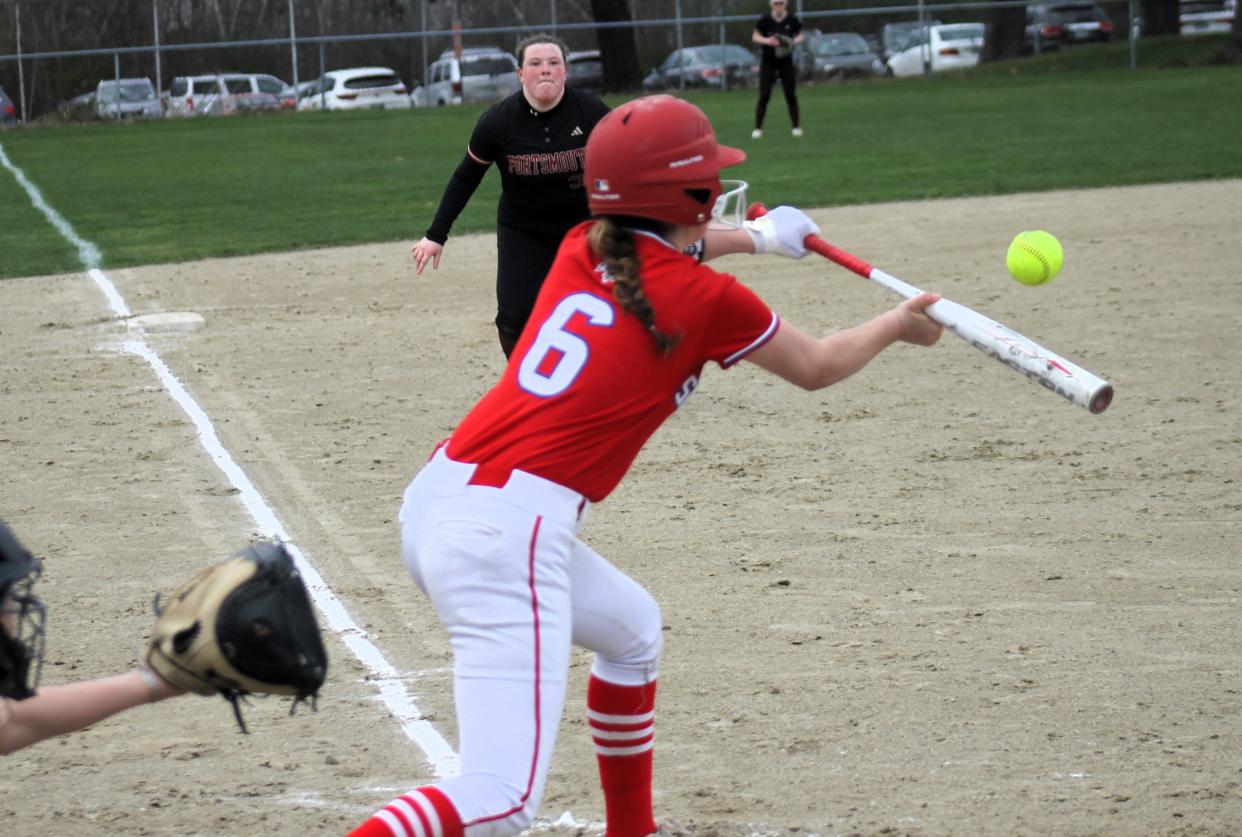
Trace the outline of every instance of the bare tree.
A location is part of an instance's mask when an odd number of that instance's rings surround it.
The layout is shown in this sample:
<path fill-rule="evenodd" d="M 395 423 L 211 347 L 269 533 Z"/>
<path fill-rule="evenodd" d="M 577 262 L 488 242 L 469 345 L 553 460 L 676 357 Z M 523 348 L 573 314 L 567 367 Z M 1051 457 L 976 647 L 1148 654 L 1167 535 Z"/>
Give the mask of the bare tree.
<path fill-rule="evenodd" d="M 1144 35 L 1177 34 L 1180 30 L 1180 23 L 1179 0 L 1143 0 L 1142 7 Z"/>
<path fill-rule="evenodd" d="M 984 62 L 1016 58 L 1022 54 L 1025 40 L 1025 9 L 1021 7 L 1001 7 L 990 11 L 988 16 L 989 20 L 983 58 Z"/>
<path fill-rule="evenodd" d="M 599 27 L 597 32 L 606 89 L 614 91 L 633 90 L 640 87 L 642 78 L 637 52 L 634 29 L 630 27 Z M 596 23 L 630 22 L 632 18 L 627 0 L 591 0 L 592 16 Z"/>
<path fill-rule="evenodd" d="M 499 11 L 503 12 L 503 8 L 507 7 L 509 13 L 503 16 L 508 18 L 512 24 L 528 30 L 531 26 L 530 20 L 523 8 L 524 4 L 515 0 L 509 0 Z"/>

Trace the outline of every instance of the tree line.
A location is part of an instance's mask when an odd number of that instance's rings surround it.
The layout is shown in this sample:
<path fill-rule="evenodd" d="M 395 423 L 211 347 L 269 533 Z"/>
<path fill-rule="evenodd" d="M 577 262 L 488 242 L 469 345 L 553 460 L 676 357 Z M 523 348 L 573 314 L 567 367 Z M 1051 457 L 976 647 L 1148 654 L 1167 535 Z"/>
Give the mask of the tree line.
<path fill-rule="evenodd" d="M 164 88 L 177 75 L 230 71 L 268 73 L 292 82 L 295 68 L 289 45 L 183 49 L 183 45 L 290 38 L 291 20 L 297 37 L 388 35 L 452 30 L 455 21 L 463 28 L 508 27 L 513 32 L 466 37 L 467 45 L 495 44 L 511 50 L 521 36 L 548 28 L 554 8 L 559 25 L 632 20 L 632 11 L 654 18 L 665 14 L 664 4 L 653 0 L 430 0 L 111 0 L 0 0 L 0 55 L 17 55 L 19 31 L 21 54 L 151 47 L 160 42 L 158 78 Z M 93 89 L 99 80 L 115 76 L 117 56 L 107 54 L 25 60 L 20 67 L 29 113 L 36 116 L 54 109 L 60 102 Z M 454 45 L 451 36 L 428 37 L 425 51 L 421 37 L 324 43 L 322 58 L 326 69 L 362 65 L 388 65 L 413 84 L 422 79 L 425 57 L 433 58 Z M 576 49 L 608 48 L 609 66 L 620 90 L 640 83 L 635 35 L 629 29 L 558 32 Z M 157 82 L 156 54 L 150 50 L 119 54 L 120 77 L 147 77 Z M 319 76 L 321 55 L 318 44 L 299 44 L 295 74 L 302 80 Z M 19 69 L 16 60 L 0 62 L 0 84 L 17 99 Z M 719 4 L 686 0 L 689 9 Z"/>
<path fill-rule="evenodd" d="M 166 88 L 173 76 L 209 72 L 238 71 L 269 73 L 292 82 L 295 67 L 289 45 L 185 49 L 181 45 L 290 38 L 291 23 L 299 38 L 452 31 L 455 22 L 464 29 L 507 28 L 507 32 L 465 36 L 467 45 L 493 44 L 512 50 L 523 36 L 549 28 L 554 16 L 558 33 L 574 49 L 601 49 L 607 88 L 616 91 L 639 90 L 643 73 L 677 46 L 675 26 L 645 22 L 671 19 L 675 5 L 667 0 L 88 0 L 0 0 L 0 55 L 16 54 L 19 28 L 22 54 L 97 49 L 109 50 L 162 45 L 157 69 L 154 51 L 119 54 L 121 77 L 146 76 Z M 421 81 L 426 63 L 454 44 L 449 35 L 422 37 L 343 41 L 299 46 L 295 74 L 302 80 L 319 77 L 322 61 L 325 69 L 364 64 L 388 66 L 413 85 Z M 24 61 L 21 70 L 28 114 L 34 116 L 54 110 L 60 102 L 93 89 L 100 79 L 114 77 L 117 59 L 109 54 Z M 686 25 L 681 34 L 686 45 L 724 40 L 749 46 L 754 20 L 767 9 L 767 0 L 678 0 L 682 18 L 737 19 Z M 856 15 L 807 20 L 808 25 L 875 33 L 886 19 L 912 19 L 912 13 L 884 18 L 864 12 L 869 7 L 892 6 L 888 0 L 804 0 L 793 7 L 804 12 L 857 9 Z M 970 11 L 968 16 L 989 19 L 988 59 L 1015 57 L 1022 49 L 1024 14 L 1022 7 L 998 7 L 990 12 Z M 1178 32 L 1178 0 L 1140 0 L 1146 35 Z M 17 99 L 19 68 L 12 60 L 0 62 L 0 84 Z M 1236 18 L 1229 52 L 1235 61 L 1242 57 L 1242 35 Z M 593 23 L 622 24 L 632 22 L 637 26 L 574 27 Z"/>

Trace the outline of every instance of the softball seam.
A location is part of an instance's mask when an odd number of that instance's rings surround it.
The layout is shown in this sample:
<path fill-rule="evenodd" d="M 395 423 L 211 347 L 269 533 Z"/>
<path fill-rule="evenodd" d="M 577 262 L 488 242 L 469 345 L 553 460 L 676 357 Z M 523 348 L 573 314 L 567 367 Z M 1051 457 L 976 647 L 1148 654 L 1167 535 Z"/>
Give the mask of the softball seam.
<path fill-rule="evenodd" d="M 1018 243 L 1018 247 L 1039 261 L 1043 269 L 1043 274 L 1041 278 L 1041 283 L 1048 280 L 1051 270 L 1047 257 L 1039 250 L 1028 243 L 1020 240 Z"/>

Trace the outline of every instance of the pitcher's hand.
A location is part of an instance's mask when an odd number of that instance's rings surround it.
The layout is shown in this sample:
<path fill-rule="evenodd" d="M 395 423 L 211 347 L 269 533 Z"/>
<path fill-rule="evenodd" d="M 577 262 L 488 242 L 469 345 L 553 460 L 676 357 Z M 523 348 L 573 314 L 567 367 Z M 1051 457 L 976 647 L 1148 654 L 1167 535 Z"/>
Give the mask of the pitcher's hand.
<path fill-rule="evenodd" d="M 416 266 L 416 273 L 421 275 L 428 261 L 430 261 L 433 269 L 438 269 L 439 264 L 443 249 L 443 245 L 430 240 L 425 237 L 413 246 L 412 253 Z"/>

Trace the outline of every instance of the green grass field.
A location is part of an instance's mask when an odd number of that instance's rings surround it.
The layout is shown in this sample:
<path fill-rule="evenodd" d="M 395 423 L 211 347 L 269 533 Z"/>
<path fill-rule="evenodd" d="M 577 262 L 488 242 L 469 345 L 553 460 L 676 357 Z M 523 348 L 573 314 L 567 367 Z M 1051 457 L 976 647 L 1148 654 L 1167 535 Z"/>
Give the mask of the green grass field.
<path fill-rule="evenodd" d="M 1176 69 L 1127 70 L 1123 43 L 1095 50 L 1074 50 L 1085 70 L 1062 55 L 989 66 L 967 75 L 799 88 L 806 137 L 793 140 L 779 93 L 772 100 L 763 141 L 749 140 L 755 91 L 690 95 L 712 118 L 722 141 L 744 147 L 751 157 L 733 175 L 750 181 L 752 199 L 811 207 L 857 203 L 1242 176 L 1237 137 L 1242 136 L 1242 69 L 1179 58 Z M 43 126 L 0 133 L 0 147 L 80 234 L 100 246 L 107 267 L 421 237 L 482 107 L 371 113 L 296 114 L 144 123 Z M 77 254 L 43 218 L 8 172 L 0 170 L 0 278 L 78 270 Z M 483 231 L 493 226 L 499 177 L 490 172 L 453 231 Z"/>

